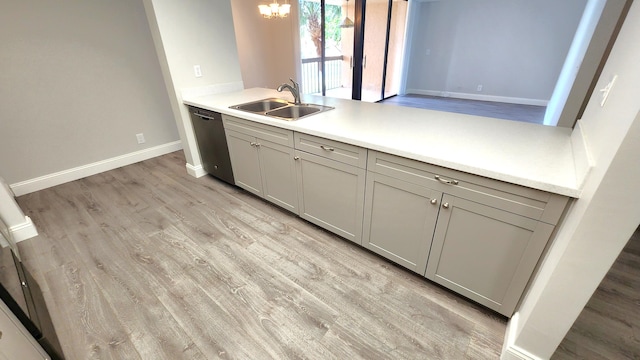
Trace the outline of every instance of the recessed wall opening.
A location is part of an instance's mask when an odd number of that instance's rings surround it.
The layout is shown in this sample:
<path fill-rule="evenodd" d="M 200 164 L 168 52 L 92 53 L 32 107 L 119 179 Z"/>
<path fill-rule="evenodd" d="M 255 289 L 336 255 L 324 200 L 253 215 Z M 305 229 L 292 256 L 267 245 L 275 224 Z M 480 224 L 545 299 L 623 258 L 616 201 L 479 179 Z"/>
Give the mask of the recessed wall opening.
<path fill-rule="evenodd" d="M 556 126 L 573 127 L 584 101 L 594 89 L 590 85 L 598 74 L 598 70 L 616 27 L 630 1 L 616 2 L 601 0 L 532 1 L 476 0 L 425 0 L 408 2 L 403 0 L 300 0 L 302 81 L 305 92 L 330 96 L 463 113 Z M 323 48 L 322 39 L 318 37 L 314 48 L 309 40 L 309 4 L 318 8 L 318 36 L 325 35 Z M 341 28 L 338 23 L 347 16 L 354 20 L 354 27 Z M 317 65 L 309 71 L 311 61 Z"/>

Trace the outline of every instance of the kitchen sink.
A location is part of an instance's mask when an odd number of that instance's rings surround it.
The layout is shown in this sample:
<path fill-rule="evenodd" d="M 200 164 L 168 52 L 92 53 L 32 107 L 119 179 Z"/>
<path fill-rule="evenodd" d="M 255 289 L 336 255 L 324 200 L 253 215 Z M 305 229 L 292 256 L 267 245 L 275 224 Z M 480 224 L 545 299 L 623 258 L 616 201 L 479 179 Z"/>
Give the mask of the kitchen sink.
<path fill-rule="evenodd" d="M 315 114 L 333 109 L 333 107 L 313 104 L 295 104 L 282 99 L 271 98 L 261 100 L 237 105 L 230 106 L 230 108 L 262 115 L 289 121 L 295 120 Z"/>
<path fill-rule="evenodd" d="M 287 106 L 291 103 L 283 99 L 271 98 L 261 100 L 242 104 L 231 106 L 231 108 L 251 112 L 258 113 L 262 113 Z"/>
<path fill-rule="evenodd" d="M 293 105 L 286 107 L 281 108 L 267 112 L 265 115 L 269 116 L 283 119 L 288 120 L 295 120 L 307 116 L 320 112 L 325 111 L 332 109 L 331 107 L 324 106 L 320 105 L 310 104 L 304 104 L 300 105 Z"/>

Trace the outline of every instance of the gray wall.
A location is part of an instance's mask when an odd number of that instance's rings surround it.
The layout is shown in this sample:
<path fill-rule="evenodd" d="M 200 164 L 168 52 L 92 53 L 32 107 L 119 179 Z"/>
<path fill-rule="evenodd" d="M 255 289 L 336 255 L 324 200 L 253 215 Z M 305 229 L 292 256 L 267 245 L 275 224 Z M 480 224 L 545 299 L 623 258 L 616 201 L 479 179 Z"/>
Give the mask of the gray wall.
<path fill-rule="evenodd" d="M 416 22 L 412 35 L 407 84 L 407 93 L 438 93 L 445 92 L 546 101 L 550 98 L 587 0 L 447 0 L 418 3 Z M 480 93 L 476 90 L 480 83 L 484 87 Z"/>
<path fill-rule="evenodd" d="M 50 1 L 22 0 L 18 1 L 0 0 L 0 96 L 0 174 L 10 184 L 61 171 L 178 140 L 178 134 L 148 25 L 142 1 L 122 0 L 64 0 Z M 137 144 L 135 134 L 144 132 L 147 142 L 141 145 Z"/>

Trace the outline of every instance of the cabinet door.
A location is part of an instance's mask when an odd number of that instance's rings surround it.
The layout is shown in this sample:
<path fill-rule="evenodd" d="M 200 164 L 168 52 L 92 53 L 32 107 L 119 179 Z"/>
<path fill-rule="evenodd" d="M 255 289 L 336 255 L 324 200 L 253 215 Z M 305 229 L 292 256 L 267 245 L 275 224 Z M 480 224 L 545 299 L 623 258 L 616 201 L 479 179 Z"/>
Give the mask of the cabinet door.
<path fill-rule="evenodd" d="M 226 134 L 230 157 L 231 158 L 233 173 L 236 185 L 259 196 L 263 197 L 261 173 L 258 154 L 255 137 L 227 129 Z"/>
<path fill-rule="evenodd" d="M 424 275 L 426 267 L 439 208 L 438 202 L 443 193 L 437 191 L 373 172 L 368 172 L 366 184 L 365 211 L 363 237 L 363 246 L 419 274 Z"/>
<path fill-rule="evenodd" d="M 427 267 L 426 277 L 465 296 L 510 317 L 553 230 L 554 226 L 505 211 L 446 194 L 443 197 Z"/>
<path fill-rule="evenodd" d="M 262 180 L 262 186 L 264 198 L 294 213 L 298 214 L 298 199 L 294 153 L 294 149 L 289 147 L 266 141 L 262 139 L 258 139 L 258 150 L 260 161 Z"/>
<path fill-rule="evenodd" d="M 301 217 L 313 223 L 361 245 L 364 201 L 365 179 L 365 170 L 333 160 L 296 150 L 295 154 L 298 159 L 296 164 L 299 200 L 299 211 Z"/>

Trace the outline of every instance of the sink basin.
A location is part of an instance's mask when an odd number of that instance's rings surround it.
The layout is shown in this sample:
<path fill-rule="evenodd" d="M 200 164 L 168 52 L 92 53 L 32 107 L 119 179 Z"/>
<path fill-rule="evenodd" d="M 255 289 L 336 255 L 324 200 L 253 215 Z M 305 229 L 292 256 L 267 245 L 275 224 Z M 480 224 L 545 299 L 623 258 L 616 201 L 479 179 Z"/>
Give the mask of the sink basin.
<path fill-rule="evenodd" d="M 282 99 L 274 98 L 262 99 L 264 100 L 255 101 L 237 105 L 230 106 L 231 109 L 241 110 L 284 120 L 291 121 L 295 120 L 321 112 L 333 109 L 333 107 L 313 104 L 301 104 L 297 105 Z"/>
<path fill-rule="evenodd" d="M 259 113 L 264 113 L 268 111 L 284 107 L 289 105 L 290 103 L 282 99 L 272 98 L 256 101 L 242 104 L 231 106 L 231 108 L 250 112 Z"/>
<path fill-rule="evenodd" d="M 270 111 L 265 114 L 268 116 L 275 117 L 287 120 L 294 120 L 317 113 L 323 111 L 333 109 L 330 107 L 320 105 L 310 104 L 303 104 L 301 105 L 293 105 L 285 107 Z"/>

